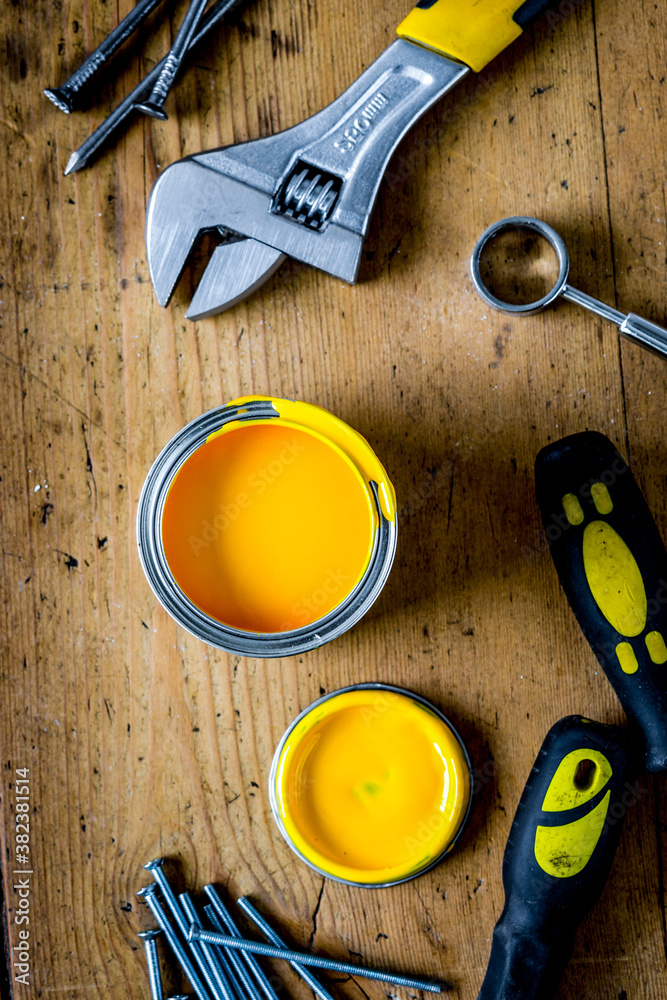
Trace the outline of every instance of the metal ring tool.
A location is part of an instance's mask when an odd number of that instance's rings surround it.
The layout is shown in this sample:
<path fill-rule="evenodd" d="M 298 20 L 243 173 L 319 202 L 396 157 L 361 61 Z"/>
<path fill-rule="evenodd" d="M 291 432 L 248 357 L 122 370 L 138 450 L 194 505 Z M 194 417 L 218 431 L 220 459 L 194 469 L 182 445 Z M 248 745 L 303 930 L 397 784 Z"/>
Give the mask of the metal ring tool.
<path fill-rule="evenodd" d="M 569 271 L 569 255 L 563 239 L 550 225 L 536 218 L 525 216 L 513 216 L 498 221 L 485 230 L 477 242 L 471 258 L 471 272 L 474 285 L 481 298 L 492 307 L 506 313 L 530 315 L 540 312 L 561 296 L 616 324 L 623 335 L 651 351 L 663 357 L 667 357 L 667 330 L 633 313 L 626 314 L 570 286 L 567 282 Z M 559 273 L 555 283 L 548 293 L 536 301 L 520 304 L 509 303 L 492 294 L 481 276 L 480 261 L 485 247 L 501 233 L 520 229 L 527 229 L 546 239 L 556 253 L 559 269 Z"/>

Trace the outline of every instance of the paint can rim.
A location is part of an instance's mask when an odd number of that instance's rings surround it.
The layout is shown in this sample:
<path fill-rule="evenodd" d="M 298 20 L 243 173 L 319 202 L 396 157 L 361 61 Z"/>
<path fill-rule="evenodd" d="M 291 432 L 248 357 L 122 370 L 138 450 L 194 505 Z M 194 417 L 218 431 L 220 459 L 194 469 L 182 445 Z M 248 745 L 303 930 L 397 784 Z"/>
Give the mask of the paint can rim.
<path fill-rule="evenodd" d="M 165 501 L 172 481 L 188 457 L 206 442 L 209 436 L 231 422 L 280 419 L 280 414 L 272 404 L 271 396 L 248 400 L 244 399 L 209 410 L 192 420 L 173 436 L 158 454 L 145 479 L 138 502 L 136 529 L 139 558 L 149 584 L 159 602 L 175 621 L 192 635 L 210 645 L 236 655 L 263 658 L 279 658 L 307 652 L 331 641 L 353 627 L 370 608 L 384 587 L 393 563 L 397 542 L 397 514 L 389 521 L 383 512 L 378 483 L 372 480 L 368 483 L 376 508 L 378 526 L 368 564 L 362 578 L 337 606 L 322 618 L 293 630 L 277 633 L 259 633 L 246 631 L 225 624 L 210 616 L 190 600 L 177 582 L 168 564 L 164 550 L 161 527 Z M 345 423 L 332 414 L 333 419 L 340 424 Z"/>
<path fill-rule="evenodd" d="M 284 840 L 296 856 L 318 874 L 337 882 L 355 887 L 374 889 L 386 888 L 410 881 L 430 871 L 442 862 L 452 851 L 467 825 L 472 807 L 473 774 L 471 761 L 465 744 L 457 729 L 446 715 L 427 698 L 409 689 L 382 682 L 362 682 L 327 693 L 310 704 L 299 713 L 286 729 L 274 753 L 269 774 L 269 799 L 272 815 Z M 425 707 L 444 723 L 455 739 L 461 751 L 468 778 L 468 801 L 455 834 L 441 853 L 422 868 L 395 879 L 383 882 L 358 881 L 333 874 L 316 864 L 303 853 L 291 838 L 281 816 L 276 790 L 279 765 L 285 745 L 298 724 L 320 705 L 341 695 L 359 690 L 387 691 L 405 696 Z"/>

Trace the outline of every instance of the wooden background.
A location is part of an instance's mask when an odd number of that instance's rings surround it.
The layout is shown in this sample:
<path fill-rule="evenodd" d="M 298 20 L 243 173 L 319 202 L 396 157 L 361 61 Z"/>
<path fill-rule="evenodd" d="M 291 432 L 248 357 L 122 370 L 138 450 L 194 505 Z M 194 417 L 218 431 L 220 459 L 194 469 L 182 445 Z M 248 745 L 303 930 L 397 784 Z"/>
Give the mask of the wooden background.
<path fill-rule="evenodd" d="M 155 304 L 148 275 L 143 236 L 145 200 L 159 169 L 182 155 L 275 132 L 296 123 L 336 97 L 385 47 L 409 5 L 403 0 L 259 0 L 206 44 L 168 101 L 169 123 L 140 120 L 88 170 L 62 177 L 70 153 L 166 49 L 184 7 L 177 5 L 172 25 L 160 11 L 96 93 L 96 108 L 66 118 L 41 95 L 42 88 L 60 82 L 132 6 L 94 0 L 14 0 L 2 7 L 2 344 L 2 679 L 1 698 L 3 853 L 8 948 L 15 946 L 13 770 L 30 768 L 32 805 L 31 985 L 16 987 L 17 997 L 149 997 L 144 957 L 134 933 L 152 922 L 134 892 L 149 880 L 140 865 L 159 853 L 173 858 L 178 885 L 199 886 L 212 879 L 255 897 L 300 943 L 345 959 L 351 953 L 398 970 L 446 977 L 457 1000 L 474 1000 L 484 973 L 493 925 L 502 908 L 501 859 L 516 804 L 543 736 L 555 720 L 570 711 L 619 722 L 623 715 L 567 605 L 540 539 L 531 468 L 538 448 L 561 435 L 589 428 L 607 433 L 629 458 L 665 537 L 666 363 L 619 339 L 614 328 L 565 303 L 540 317 L 516 320 L 486 311 L 472 289 L 466 264 L 478 233 L 502 215 L 529 212 L 550 221 L 568 241 L 576 287 L 662 323 L 667 320 L 665 189 L 667 20 L 664 4 L 565 1 L 556 23 L 543 22 L 427 114 L 400 147 L 379 200 L 356 288 L 292 262 L 250 299 L 211 321 L 186 322 L 187 279 L 166 311 Z M 251 392 L 294 397 L 326 406 L 367 436 L 391 474 L 402 510 L 396 566 L 378 603 L 354 630 L 324 649 L 281 661 L 242 660 L 206 647 L 177 627 L 155 603 L 137 559 L 133 520 L 144 475 L 157 452 L 182 425 L 206 409 Z M 427 876 L 394 889 L 363 891 L 324 881 L 291 856 L 272 821 L 265 788 L 274 747 L 292 717 L 322 692 L 365 679 L 409 686 L 437 703 L 460 729 L 484 778 L 468 827 L 452 857 Z M 664 866 L 667 799 L 666 781 L 639 776 L 641 796 L 630 810 L 615 865 L 601 902 L 582 926 L 559 1000 L 655 1000 L 666 993 Z M 391 995 L 382 985 L 360 981 L 334 986 L 340 1000 Z M 308 996 L 291 973 L 283 973 L 290 997 Z"/>

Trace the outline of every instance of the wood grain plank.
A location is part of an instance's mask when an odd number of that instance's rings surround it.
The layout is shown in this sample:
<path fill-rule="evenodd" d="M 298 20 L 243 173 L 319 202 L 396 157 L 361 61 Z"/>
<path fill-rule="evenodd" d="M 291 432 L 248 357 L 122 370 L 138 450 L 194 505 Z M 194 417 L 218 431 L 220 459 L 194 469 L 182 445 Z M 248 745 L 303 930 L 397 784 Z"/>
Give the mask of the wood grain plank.
<path fill-rule="evenodd" d="M 33 803 L 32 988 L 80 997 L 82 990 L 140 998 L 149 995 L 144 960 L 135 935 L 150 919 L 133 895 L 148 879 L 140 866 L 156 853 L 168 855 L 179 888 L 218 880 L 231 894 L 250 893 L 298 945 L 451 980 L 451 997 L 473 1000 L 484 973 L 493 925 L 502 908 L 501 859 L 516 804 L 547 727 L 569 711 L 619 723 L 623 714 L 568 609 L 540 533 L 531 472 L 536 451 L 549 440 L 586 427 L 605 431 L 630 458 L 665 535 L 663 425 L 667 411 L 663 362 L 619 341 L 613 329 L 567 304 L 525 321 L 490 313 L 474 295 L 467 264 L 475 239 L 490 221 L 517 212 L 540 215 L 568 241 L 575 284 L 607 301 L 665 322 L 664 11 L 613 2 L 564 6 L 557 23 L 542 23 L 429 112 L 400 146 L 379 196 L 358 284 L 353 287 L 291 261 L 256 294 L 221 316 L 192 325 L 183 317 L 194 286 L 186 275 L 167 311 L 152 296 L 143 241 L 145 200 L 158 171 L 181 155 L 286 129 L 331 101 L 384 49 L 405 9 L 394 0 L 340 4 L 258 0 L 204 46 L 168 101 L 169 123 L 139 121 L 87 171 L 63 178 L 68 155 L 166 49 L 185 5 L 155 16 L 100 83 L 94 107 L 67 119 L 44 100 L 40 89 L 62 79 L 130 6 L 19 0 L 0 14 L 6 65 L 0 76 L 3 229 L 7 236 L 0 317 L 3 329 L 2 516 L 2 848 L 10 945 L 17 941 L 11 871 L 12 773 L 19 765 L 31 768 Z M 396 484 L 402 518 L 397 563 L 378 603 L 354 630 L 323 649 L 277 662 L 240 659 L 206 647 L 177 627 L 154 601 L 137 559 L 133 525 L 141 486 L 152 460 L 173 433 L 204 410 L 250 391 L 288 396 L 328 406 L 367 436 Z M 460 729 L 481 779 L 469 825 L 453 856 L 431 873 L 394 889 L 361 891 L 323 880 L 293 857 L 271 820 L 266 787 L 273 750 L 292 717 L 322 693 L 364 679 L 410 686 L 438 704 Z M 652 999 L 665 993 L 663 782 L 638 776 L 638 792 L 603 900 L 582 927 L 559 997 Z M 382 997 L 382 984 L 346 982 L 333 987 L 340 998 Z M 273 967 L 290 996 L 307 996 L 296 976 Z M 171 991 L 182 985 L 172 965 L 165 969 Z"/>

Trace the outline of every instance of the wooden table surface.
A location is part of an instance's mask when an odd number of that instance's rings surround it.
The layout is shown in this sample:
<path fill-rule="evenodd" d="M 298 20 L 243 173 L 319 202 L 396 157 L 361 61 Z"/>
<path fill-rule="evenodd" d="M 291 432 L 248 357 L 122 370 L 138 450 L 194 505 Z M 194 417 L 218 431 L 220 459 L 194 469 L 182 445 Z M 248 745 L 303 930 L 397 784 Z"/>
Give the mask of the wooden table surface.
<path fill-rule="evenodd" d="M 170 25 L 160 11 L 96 91 L 95 108 L 66 118 L 42 96 L 43 87 L 60 83 L 132 5 L 80 0 L 14 0 L 2 9 L 2 302 L 2 672 L 1 705 L 3 853 L 8 950 L 20 944 L 14 838 L 16 770 L 30 769 L 30 985 L 14 984 L 17 997 L 149 997 L 145 961 L 135 933 L 152 920 L 134 893 L 150 880 L 140 866 L 158 854 L 169 857 L 178 886 L 199 887 L 211 880 L 255 897 L 297 943 L 347 960 L 351 954 L 400 971 L 446 977 L 457 1000 L 474 1000 L 485 970 L 493 926 L 502 908 L 501 860 L 516 804 L 544 735 L 557 718 L 576 711 L 607 722 L 622 722 L 622 711 L 569 609 L 541 538 L 531 467 L 541 445 L 584 428 L 602 431 L 628 456 L 664 536 L 667 393 L 665 362 L 619 339 L 615 328 L 566 303 L 534 318 L 512 319 L 485 309 L 472 288 L 467 259 L 483 227 L 507 214 L 535 214 L 556 226 L 569 244 L 574 285 L 606 301 L 663 323 L 667 320 L 667 208 L 665 197 L 667 14 L 659 3 L 569 2 L 433 108 L 403 141 L 380 194 L 356 287 L 290 262 L 256 294 L 219 317 L 194 324 L 183 318 L 193 287 L 185 278 L 168 310 L 157 306 L 149 280 L 143 233 L 146 197 L 159 170 L 182 155 L 277 132 L 330 103 L 385 47 L 409 5 L 396 0 L 335 3 L 324 0 L 259 0 L 204 46 L 168 101 L 169 122 L 137 121 L 91 168 L 64 178 L 68 156 L 166 50 L 183 5 Z M 368 438 L 395 482 L 401 511 L 397 560 L 384 593 L 359 625 L 329 646 L 296 658 L 268 661 L 230 657 L 188 636 L 157 604 L 138 564 L 134 528 L 138 496 L 151 460 L 174 433 L 202 411 L 249 392 L 295 397 L 328 407 Z M 321 879 L 291 855 L 271 818 L 266 788 L 272 753 L 288 722 L 322 692 L 369 679 L 407 686 L 433 700 L 458 726 L 482 777 L 469 824 L 452 857 L 429 874 L 394 889 L 359 890 Z M 654 1000 L 667 994 L 664 879 L 667 788 L 663 779 L 642 775 L 604 897 L 581 927 L 559 1000 Z M 333 987 L 340 1000 L 391 995 L 382 984 L 346 981 Z M 308 996 L 291 972 L 282 972 L 289 997 Z"/>

